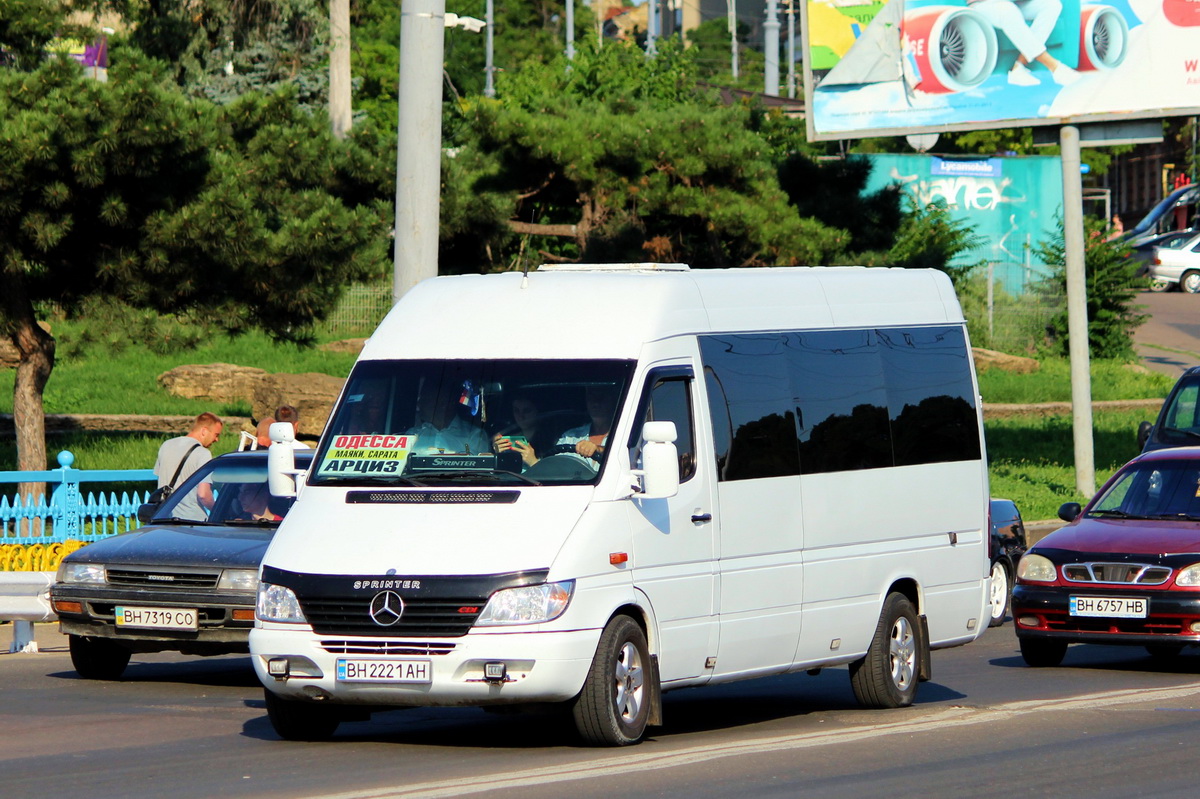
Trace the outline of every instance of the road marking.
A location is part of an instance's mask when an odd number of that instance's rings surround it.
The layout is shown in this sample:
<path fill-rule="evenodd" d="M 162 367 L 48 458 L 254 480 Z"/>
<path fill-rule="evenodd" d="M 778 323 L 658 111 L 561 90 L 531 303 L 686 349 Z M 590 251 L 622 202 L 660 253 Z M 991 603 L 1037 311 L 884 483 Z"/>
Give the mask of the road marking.
<path fill-rule="evenodd" d="M 966 706 L 954 706 L 917 719 L 858 727 L 849 730 L 810 732 L 690 747 L 670 752 L 651 752 L 622 749 L 612 755 L 569 764 L 414 784 L 408 786 L 320 795 L 311 799 L 436 799 L 504 789 L 514 789 L 611 775 L 617 766 L 623 771 L 673 768 L 722 758 L 846 743 L 890 735 L 907 735 L 989 723 L 1038 712 L 1088 710 L 1138 703 L 1157 702 L 1200 695 L 1200 683 L 1188 686 L 1152 689 L 1128 689 L 1061 699 L 1019 701 L 982 709 Z"/>

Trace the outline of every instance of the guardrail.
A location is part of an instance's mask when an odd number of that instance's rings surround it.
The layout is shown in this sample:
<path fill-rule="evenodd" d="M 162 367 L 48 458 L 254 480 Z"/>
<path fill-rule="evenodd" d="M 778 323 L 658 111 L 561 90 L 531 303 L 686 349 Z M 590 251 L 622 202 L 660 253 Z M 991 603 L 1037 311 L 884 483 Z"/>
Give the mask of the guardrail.
<path fill-rule="evenodd" d="M 137 511 L 157 482 L 152 469 L 117 470 L 82 470 L 71 468 L 76 456 L 68 451 L 61 451 L 56 458 L 61 468 L 47 471 L 0 471 L 0 491 L 7 484 L 46 482 L 56 484 L 47 503 L 45 497 L 0 497 L 0 545 L 15 545 L 42 549 L 36 545 L 52 546 L 70 541 L 93 541 L 138 527 Z M 57 618 L 49 603 L 49 589 L 55 578 L 55 571 L 0 571 L 0 620 L 13 621 L 13 638 L 9 652 L 38 652 L 33 623 L 41 621 L 51 621 Z M 85 499 L 78 488 L 82 482 L 137 482 L 150 481 L 148 491 L 96 496 L 90 492 Z M 24 568 L 45 568 L 45 564 L 30 562 Z"/>
<path fill-rule="evenodd" d="M 0 497 L 0 544 L 47 544 L 72 540 L 93 541 L 140 526 L 136 516 L 138 507 L 143 503 L 157 482 L 152 469 L 108 470 L 82 470 L 71 468 L 76 456 L 68 451 L 61 451 L 56 458 L 61 468 L 44 471 L 0 471 L 0 491 L 7 484 L 46 482 L 56 484 L 47 503 L 44 497 Z M 152 484 L 146 492 L 123 492 L 119 498 L 114 493 L 82 496 L 79 485 L 86 482 L 136 482 L 147 481 Z"/>

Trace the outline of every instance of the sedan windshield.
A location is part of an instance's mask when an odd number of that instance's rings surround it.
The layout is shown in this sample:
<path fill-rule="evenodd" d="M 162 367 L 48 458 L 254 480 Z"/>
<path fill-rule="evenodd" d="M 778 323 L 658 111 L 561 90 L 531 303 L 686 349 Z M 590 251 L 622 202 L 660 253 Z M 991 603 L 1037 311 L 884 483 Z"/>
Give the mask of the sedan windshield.
<path fill-rule="evenodd" d="M 608 436 L 615 426 L 632 370 L 632 362 L 611 360 L 532 361 L 526 360 L 396 360 L 359 362 L 329 423 L 309 479 L 310 484 L 422 486 L 457 484 L 476 486 L 512 486 L 554 484 L 591 484 L 597 480 L 608 451 Z"/>
<path fill-rule="evenodd" d="M 1152 461 L 1140 463 L 1122 472 L 1117 479 L 1098 499 L 1089 511 L 1088 516 L 1115 518 L 1129 518 L 1200 519 L 1200 461 Z"/>
<path fill-rule="evenodd" d="M 153 523 L 173 522 L 185 522 L 189 524 L 277 526 L 295 499 L 271 496 L 267 482 L 267 460 L 265 455 L 250 458 L 232 454 L 211 460 L 191 477 L 158 508 L 152 519 Z M 297 457 L 298 465 L 307 465 L 308 459 Z"/>

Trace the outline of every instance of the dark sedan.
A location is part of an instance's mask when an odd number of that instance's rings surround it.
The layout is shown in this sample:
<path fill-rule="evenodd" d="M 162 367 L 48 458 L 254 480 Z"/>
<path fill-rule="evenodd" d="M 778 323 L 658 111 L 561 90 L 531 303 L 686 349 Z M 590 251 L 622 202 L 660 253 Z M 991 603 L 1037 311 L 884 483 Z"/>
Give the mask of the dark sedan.
<path fill-rule="evenodd" d="M 209 655 L 248 652 L 248 634 L 254 623 L 258 567 L 272 536 L 293 500 L 271 497 L 267 488 L 267 452 L 235 452 L 213 459 L 193 475 L 162 505 L 149 510 L 149 522 L 136 530 L 93 543 L 65 557 L 50 593 L 63 632 L 69 636 L 70 653 L 75 670 L 86 679 L 118 679 L 135 652 L 178 651 L 186 654 Z M 198 487 L 206 483 L 212 487 L 213 506 L 200 513 L 181 509 L 196 506 Z M 297 467 L 306 469 L 311 459 L 311 451 L 296 452 Z"/>
<path fill-rule="evenodd" d="M 992 498 L 989 507 L 989 516 L 991 531 L 989 551 L 991 566 L 989 594 L 990 606 L 989 626 L 995 627 L 1003 624 L 1010 606 L 1013 580 L 1019 560 L 1026 550 L 1027 543 L 1026 532 L 1022 517 L 1015 503 L 1009 500 Z"/>
<path fill-rule="evenodd" d="M 1012 599 L 1012 611 L 1022 654 L 1029 666 L 1055 666 L 1061 662 L 1070 643 L 1144 646 L 1152 656 L 1166 658 L 1177 655 L 1187 645 L 1200 643 L 1200 447 L 1156 450 L 1139 456 L 1119 470 L 1084 509 L 1077 503 L 1064 503 L 1058 515 L 1070 524 L 1038 541 L 1020 561 Z"/>

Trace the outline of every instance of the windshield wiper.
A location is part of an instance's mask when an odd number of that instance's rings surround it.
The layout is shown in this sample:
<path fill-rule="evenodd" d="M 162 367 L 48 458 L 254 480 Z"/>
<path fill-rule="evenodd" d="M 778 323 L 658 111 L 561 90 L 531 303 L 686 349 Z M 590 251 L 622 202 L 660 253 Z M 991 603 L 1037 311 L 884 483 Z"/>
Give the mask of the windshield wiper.
<path fill-rule="evenodd" d="M 227 519 L 223 524 L 231 526 L 268 526 L 273 527 L 278 526 L 281 520 L 275 519 Z"/>
<path fill-rule="evenodd" d="M 1173 520 L 1180 519 L 1194 521 L 1200 521 L 1200 517 L 1183 512 L 1177 512 L 1175 513 L 1167 513 L 1148 515 L 1141 518 L 1156 520 Z"/>
<path fill-rule="evenodd" d="M 1164 427 L 1160 430 L 1165 433 L 1172 433 L 1181 434 L 1187 437 L 1200 440 L 1200 433 L 1192 430 L 1169 427 Z"/>
<path fill-rule="evenodd" d="M 1092 516 L 1110 516 L 1118 518 L 1144 518 L 1144 517 L 1126 512 L 1118 509 L 1094 509 L 1087 515 Z"/>
<path fill-rule="evenodd" d="M 208 520 L 201 520 L 185 518 L 173 516 L 167 517 L 155 517 L 151 519 L 150 523 L 173 523 L 193 525 L 210 525 L 215 524 Z"/>
<path fill-rule="evenodd" d="M 481 471 L 453 470 L 421 472 L 422 477 L 444 480 L 462 480 L 469 482 L 489 481 L 499 476 L 509 477 L 538 487 L 543 484 L 516 472 L 504 470 Z"/>

